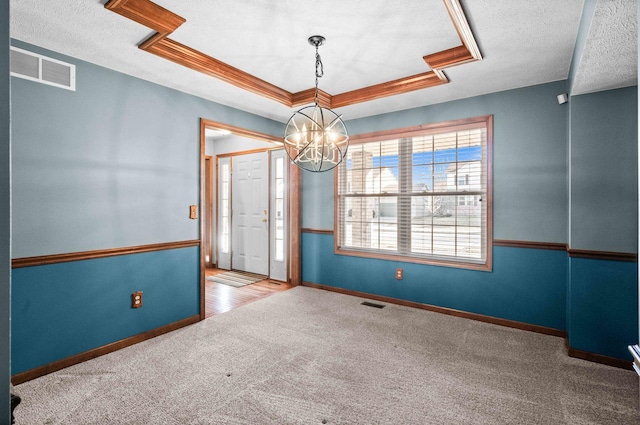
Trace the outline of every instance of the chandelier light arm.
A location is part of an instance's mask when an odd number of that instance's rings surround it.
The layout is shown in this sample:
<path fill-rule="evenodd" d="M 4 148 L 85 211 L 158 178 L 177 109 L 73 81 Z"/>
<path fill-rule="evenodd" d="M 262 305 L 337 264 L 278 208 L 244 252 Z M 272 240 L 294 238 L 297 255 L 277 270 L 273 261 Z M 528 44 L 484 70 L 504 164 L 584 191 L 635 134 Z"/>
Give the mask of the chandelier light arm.
<path fill-rule="evenodd" d="M 307 153 L 307 152 L 310 148 L 310 146 L 313 141 L 314 140 L 309 140 L 304 146 L 300 148 L 298 154 L 292 159 L 294 162 L 302 156 Z"/>
<path fill-rule="evenodd" d="M 316 124 L 319 128 L 322 128 L 322 124 L 320 123 L 316 120 L 300 110 L 296 113 L 299 114 L 309 119 L 312 123 Z"/>
<path fill-rule="evenodd" d="M 304 149 L 301 149 L 298 154 L 297 154 L 295 158 L 292 159 L 292 160 L 295 164 L 296 162 L 299 158 L 300 157 L 304 154 L 305 154 L 307 148 L 309 144 L 307 144 Z"/>

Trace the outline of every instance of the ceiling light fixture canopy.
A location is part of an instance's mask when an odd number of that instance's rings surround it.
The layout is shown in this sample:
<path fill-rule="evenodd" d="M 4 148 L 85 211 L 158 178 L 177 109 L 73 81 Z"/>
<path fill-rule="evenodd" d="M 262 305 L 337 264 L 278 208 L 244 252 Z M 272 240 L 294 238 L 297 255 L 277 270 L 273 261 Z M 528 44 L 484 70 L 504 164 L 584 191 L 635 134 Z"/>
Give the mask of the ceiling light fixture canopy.
<path fill-rule="evenodd" d="M 325 42 L 324 36 L 315 35 L 308 38 L 308 42 L 316 48 L 315 92 L 314 105 L 305 107 L 295 112 L 289 119 L 285 128 L 284 139 L 284 147 L 292 162 L 304 170 L 315 172 L 321 172 L 330 170 L 337 166 L 343 159 L 347 152 L 349 136 L 345 125 L 341 118 L 342 117 L 330 109 L 321 107 L 318 100 L 318 79 L 323 76 L 323 65 L 317 48 Z"/>

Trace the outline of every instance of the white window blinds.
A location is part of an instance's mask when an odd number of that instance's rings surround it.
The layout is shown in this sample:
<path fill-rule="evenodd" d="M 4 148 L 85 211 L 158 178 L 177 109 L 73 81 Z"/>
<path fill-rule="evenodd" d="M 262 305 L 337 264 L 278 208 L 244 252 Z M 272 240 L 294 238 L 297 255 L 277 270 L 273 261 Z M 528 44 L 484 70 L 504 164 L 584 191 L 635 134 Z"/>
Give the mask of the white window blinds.
<path fill-rule="evenodd" d="M 401 137 L 370 141 L 364 140 L 351 145 L 346 157 L 337 170 L 337 196 L 336 209 L 337 251 L 344 253 L 353 252 L 357 255 L 372 256 L 387 255 L 413 258 L 423 262 L 438 261 L 484 265 L 490 264 L 490 253 L 488 247 L 490 224 L 490 117 L 475 120 L 465 120 L 461 124 L 439 125 L 410 132 L 403 130 L 397 132 Z"/>

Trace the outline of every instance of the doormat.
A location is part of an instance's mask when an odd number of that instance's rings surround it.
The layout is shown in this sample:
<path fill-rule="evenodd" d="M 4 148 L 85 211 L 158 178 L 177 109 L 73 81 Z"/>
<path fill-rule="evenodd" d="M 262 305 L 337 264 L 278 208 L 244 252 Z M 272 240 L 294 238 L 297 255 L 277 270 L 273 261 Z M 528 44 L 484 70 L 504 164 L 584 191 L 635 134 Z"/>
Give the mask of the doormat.
<path fill-rule="evenodd" d="M 218 283 L 223 284 L 234 287 L 241 287 L 258 282 L 267 278 L 267 276 L 252 273 L 241 271 L 228 271 L 222 273 L 207 277 L 206 280 Z"/>

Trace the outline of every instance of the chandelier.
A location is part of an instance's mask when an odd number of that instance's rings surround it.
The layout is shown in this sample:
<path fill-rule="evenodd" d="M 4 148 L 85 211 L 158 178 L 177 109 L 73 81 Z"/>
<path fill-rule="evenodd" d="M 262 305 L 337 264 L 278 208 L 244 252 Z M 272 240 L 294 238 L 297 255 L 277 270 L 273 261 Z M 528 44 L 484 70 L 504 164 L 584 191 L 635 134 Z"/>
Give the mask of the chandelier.
<path fill-rule="evenodd" d="M 309 37 L 308 41 L 316 50 L 315 90 L 314 105 L 305 107 L 295 112 L 289 119 L 286 125 L 284 135 L 284 147 L 292 162 L 304 170 L 315 172 L 321 172 L 331 170 L 341 162 L 347 152 L 349 136 L 345 125 L 340 116 L 328 108 L 320 107 L 318 99 L 318 79 L 323 76 L 323 65 L 317 48 L 325 42 L 324 36 L 316 35 Z"/>

